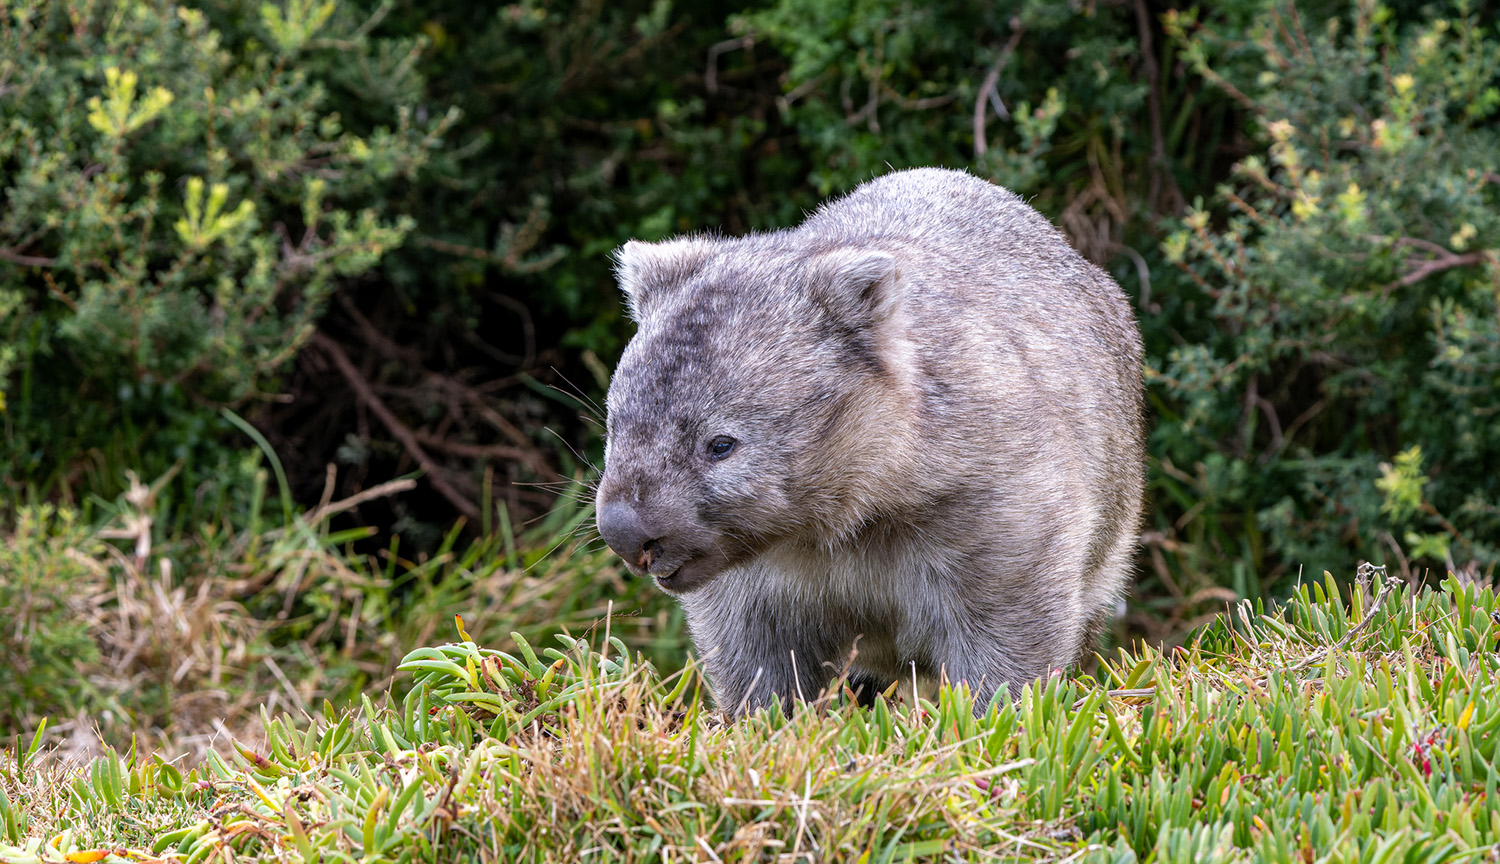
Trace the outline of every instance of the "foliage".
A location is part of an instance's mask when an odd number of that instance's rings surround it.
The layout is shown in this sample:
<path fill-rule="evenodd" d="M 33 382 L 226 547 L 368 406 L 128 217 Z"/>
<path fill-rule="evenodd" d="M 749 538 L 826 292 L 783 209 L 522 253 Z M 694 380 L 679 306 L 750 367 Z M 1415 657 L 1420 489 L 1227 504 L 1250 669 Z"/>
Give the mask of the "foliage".
<path fill-rule="evenodd" d="M 881 0 L 828 3 L 820 0 L 786 0 L 733 19 L 732 27 L 780 47 L 788 62 L 786 91 L 778 105 L 792 120 L 813 156 L 809 181 L 822 196 L 846 190 L 884 170 L 932 164 L 967 167 L 1025 195 L 1077 188 L 1093 177 L 1057 176 L 1054 168 L 1065 164 L 1070 175 L 1087 167 L 1068 157 L 1089 148 L 1119 146 L 1121 138 L 1145 131 L 1133 124 L 1100 122 L 1102 116 L 1125 117 L 1143 108 L 1143 85 L 1118 64 L 1133 52 L 1134 16 L 1122 5 L 1082 16 L 1055 3 L 958 3 L 927 5 Z M 1042 206 L 1061 202 L 1049 197 Z"/>
<path fill-rule="evenodd" d="M 1451 579 L 1437 592 L 1379 578 L 1342 599 L 1332 577 L 1299 587 L 1280 612 L 1253 611 L 1248 603 L 1181 650 L 1112 658 L 1092 677 L 1039 682 L 975 715 L 965 690 L 944 688 L 935 702 L 858 706 L 840 697 L 726 724 L 707 708 L 695 673 L 665 679 L 606 634 L 594 647 L 568 636 L 539 655 L 522 639 L 516 656 L 482 649 L 471 641 L 414 652 L 404 664 L 421 682 L 404 699 L 326 708 L 323 720 L 267 717 L 265 747 L 244 747 L 186 773 L 144 751 L 109 753 L 73 774 L 36 781 L 0 767 L 9 805 L 0 825 L 0 858 L 12 862 L 83 860 L 95 850 L 123 857 L 221 855 L 398 861 L 432 856 L 514 860 L 657 860 L 666 854 L 745 861 L 776 853 L 846 860 L 964 860 L 1207 861 L 1467 860 L 1493 846 L 1500 821 L 1494 753 L 1500 741 L 1500 658 L 1493 649 L 1499 630 L 1495 592 Z"/>
<path fill-rule="evenodd" d="M 1199 301 L 1180 326 L 1184 341 L 1152 362 L 1162 395 L 1155 451 L 1164 463 L 1206 465 L 1192 493 L 1211 503 L 1196 520 L 1231 545 L 1236 534 L 1249 539 L 1249 569 L 1390 555 L 1404 570 L 1430 567 L 1492 573 L 1500 557 L 1500 482 L 1492 471 L 1500 433 L 1492 418 L 1500 376 L 1500 180 L 1495 159 L 1500 150 L 1500 39 L 1476 17 L 1463 12 L 1404 25 L 1386 8 L 1360 3 L 1349 16 L 1308 23 L 1287 6 L 1252 29 L 1259 63 L 1243 61 L 1222 74 L 1223 85 L 1248 101 L 1266 148 L 1235 163 L 1233 181 L 1218 188 L 1217 208 L 1193 207 L 1163 244 L 1168 260 L 1190 279 Z M 1168 18 L 1175 38 L 1214 47 L 1218 38 L 1187 14 Z"/>
<path fill-rule="evenodd" d="M 360 92 L 367 124 L 340 112 L 350 64 L 371 64 L 392 45 L 369 37 L 346 3 L 224 4 L 213 13 L 165 2 L 83 4 L 27 0 L 6 6 L 0 25 L 0 172 L 4 177 L 0 229 L 0 383 L 5 421 L 4 472 L 63 499 L 89 490 L 113 496 L 125 466 L 158 474 L 182 458 L 189 488 L 240 464 L 220 445 L 227 429 L 215 406 L 265 398 L 276 390 L 275 376 L 306 342 L 338 281 L 368 271 L 413 228 L 410 220 L 384 205 L 391 189 L 416 177 L 453 117 L 415 118 L 408 105 L 423 85 L 419 77 L 383 70 L 384 96 Z M 102 463 L 104 476 L 84 478 Z"/>
<path fill-rule="evenodd" d="M 736 28 L 781 47 L 789 63 L 782 104 L 815 158 L 809 181 L 825 193 L 847 189 L 887 165 L 956 164 L 1016 188 L 1057 221 L 1085 254 L 1115 266 L 1117 279 L 1137 292 L 1148 349 L 1154 417 L 1150 561 L 1140 592 L 1149 604 L 1177 616 L 1228 596 L 1257 596 L 1300 565 L 1350 568 L 1358 558 L 1387 559 L 1414 574 L 1429 566 L 1492 574 L 1500 535 L 1494 478 L 1497 317 L 1495 113 L 1500 107 L 1500 37 L 1460 5 L 1449 16 L 1363 4 L 1217 3 L 1211 15 L 1168 9 L 1154 57 L 1144 3 L 1071 9 L 1055 3 L 912 5 L 871 0 L 835 3 L 783 0 L 734 20 Z M 1225 176 L 1231 170 L 1212 207 L 1201 203 Z"/>
<path fill-rule="evenodd" d="M 5 425 L 0 654 L 0 731 L 29 733 L 54 716 L 75 747 L 92 723 L 121 748 L 72 771 L 19 736 L 0 760 L 0 862 L 218 855 L 409 860 L 450 854 L 509 860 L 813 857 L 942 860 L 1447 860 L 1476 857 L 1496 843 L 1496 598 L 1467 581 L 1500 559 L 1494 403 L 1500 359 L 1496 110 L 1500 35 L 1468 6 L 1238 0 L 1193 13 L 1156 3 L 896 3 L 885 0 L 771 0 L 750 6 L 637 0 L 489 4 L 210 0 L 200 6 L 22 0 L 0 9 L 0 409 Z M 607 253 L 627 238 L 779 227 L 878 171 L 920 163 L 962 166 L 1020 190 L 1133 293 L 1147 338 L 1153 412 L 1151 527 L 1133 632 L 1178 633 L 1224 599 L 1291 594 L 1275 611 L 1248 602 L 1177 651 L 1142 648 L 973 715 L 962 690 L 920 704 L 827 702 L 728 725 L 707 707 L 695 670 L 681 672 L 685 638 L 677 607 L 589 545 L 583 487 L 539 491 L 509 481 L 586 477 L 599 437 L 553 385 L 596 398 L 625 335 Z M 1388 560 L 1415 584 L 1429 566 L 1458 571 L 1440 590 L 1291 583 L 1302 564 L 1350 570 L 1355 557 Z M 265 701 L 264 740 L 191 767 L 150 752 L 157 743 L 206 754 L 219 717 L 247 742 L 260 736 L 248 709 Z M 461 614 L 461 642 L 400 655 Z M 530 648 L 561 628 L 560 650 Z M 358 694 L 391 690 L 383 708 Z"/>

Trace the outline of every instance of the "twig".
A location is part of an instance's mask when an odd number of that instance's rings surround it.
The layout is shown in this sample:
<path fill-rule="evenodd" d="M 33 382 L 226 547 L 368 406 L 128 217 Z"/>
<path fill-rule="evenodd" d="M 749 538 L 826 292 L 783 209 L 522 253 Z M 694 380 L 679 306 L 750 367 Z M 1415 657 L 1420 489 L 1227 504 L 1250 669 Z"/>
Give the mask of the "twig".
<path fill-rule="evenodd" d="M 304 515 L 303 520 L 309 525 L 315 525 L 333 515 L 353 508 L 365 502 L 411 490 L 417 486 L 415 479 L 402 478 L 383 483 L 357 493 L 339 501 L 321 505 Z"/>
<path fill-rule="evenodd" d="M 1286 671 L 1296 672 L 1320 662 L 1332 653 L 1341 650 L 1351 643 L 1354 637 L 1364 630 L 1371 622 L 1379 611 L 1388 595 L 1394 591 L 1399 583 L 1387 577 L 1374 601 L 1362 620 L 1352 628 L 1333 646 L 1305 659 Z M 1383 565 L 1379 567 L 1370 567 L 1367 573 L 1380 572 L 1384 575 L 1386 567 Z"/>
<path fill-rule="evenodd" d="M 1140 289 L 1138 296 L 1138 308 L 1143 311 L 1149 311 L 1151 303 L 1152 284 L 1151 286 L 1149 267 L 1141 254 L 1130 246 L 1118 242 L 1114 242 L 1110 244 L 1110 251 L 1124 254 L 1130 259 L 1136 268 Z"/>
<path fill-rule="evenodd" d="M 1320 414 L 1327 407 L 1327 399 L 1320 399 L 1294 419 L 1284 431 L 1284 441 L 1290 441 L 1295 433 L 1304 425 Z"/>
<path fill-rule="evenodd" d="M 1169 200 L 1169 205 L 1174 211 L 1183 208 L 1184 199 L 1170 170 L 1163 133 L 1159 70 L 1153 47 L 1149 13 L 1144 0 L 1134 0 L 1140 44 L 1140 50 L 1146 79 L 1148 116 L 1152 141 L 1151 164 L 1153 169 L 1150 176 L 1148 198 L 1152 205 L 1161 205 L 1160 197 L 1164 190 Z M 1164 180 L 1167 187 L 1161 188 Z"/>
<path fill-rule="evenodd" d="M 413 366 L 420 366 L 420 352 L 398 345 L 373 324 L 366 316 L 361 313 L 353 301 L 346 294 L 340 294 L 337 299 L 346 312 L 356 324 L 367 343 L 387 356 Z"/>
<path fill-rule="evenodd" d="M 1009 112 L 999 97 L 997 87 L 999 76 L 1026 30 L 1018 16 L 1011 19 L 1012 35 L 987 73 L 976 97 L 973 115 L 973 145 L 976 158 L 984 155 L 988 148 L 985 130 L 987 119 L 986 105 L 993 107 L 998 117 L 1004 120 L 1009 120 Z"/>
<path fill-rule="evenodd" d="M 1400 566 L 1403 580 L 1408 584 L 1415 584 L 1409 565 L 1408 561 L 1399 544 L 1389 532 L 1381 532 L 1378 538 L 1385 541 L 1392 549 L 1397 557 L 1397 561 Z"/>
<path fill-rule="evenodd" d="M 908 99 L 887 84 L 881 84 L 882 92 L 904 110 L 913 111 L 929 110 L 949 104 L 957 98 L 954 94 L 946 94 L 941 96 L 927 97 L 916 99 Z"/>
<path fill-rule="evenodd" d="M 754 45 L 754 36 L 752 34 L 722 41 L 711 46 L 708 51 L 707 64 L 705 75 L 705 85 L 707 92 L 715 95 L 718 91 L 718 60 L 721 55 L 731 51 L 750 48 Z"/>
<path fill-rule="evenodd" d="M 270 655 L 263 658 L 264 662 L 283 687 L 285 691 L 291 698 L 292 703 L 304 714 L 308 714 L 309 710 L 306 702 L 288 677 Z"/>
<path fill-rule="evenodd" d="M 314 333 L 310 343 L 318 346 L 331 360 L 356 393 L 358 399 L 370 409 L 421 467 L 434 487 L 461 513 L 476 522 L 481 518 L 476 505 L 460 493 L 447 479 L 443 468 L 429 457 L 409 427 L 402 423 L 377 395 L 361 375 L 347 355 L 335 341 L 320 333 Z"/>
<path fill-rule="evenodd" d="M 58 259 L 53 257 L 32 256 L 22 254 L 8 247 L 0 247 L 0 259 L 22 266 L 39 267 L 51 267 L 57 264 Z"/>
<path fill-rule="evenodd" d="M 776 98 L 776 103 L 779 111 L 784 114 L 789 110 L 791 105 L 820 86 L 827 75 L 826 71 L 792 89 L 785 94 Z"/>
<path fill-rule="evenodd" d="M 431 382 L 460 396 L 472 406 L 482 419 L 515 442 L 519 447 L 523 444 L 530 444 L 530 440 L 523 431 L 502 416 L 484 400 L 483 394 L 467 384 L 448 377 L 434 375 Z M 540 466 L 545 462 L 538 462 Z"/>
<path fill-rule="evenodd" d="M 1459 267 L 1469 266 L 1482 263 L 1488 259 L 1491 253 L 1485 249 L 1463 254 L 1447 253 L 1444 257 L 1428 260 L 1409 272 L 1395 284 L 1406 288 L 1436 273 Z"/>
<path fill-rule="evenodd" d="M 449 440 L 421 431 L 415 431 L 417 440 L 427 446 L 466 458 L 492 460 L 509 460 L 524 463 L 539 475 L 546 476 L 550 471 L 549 466 L 533 451 L 507 445 L 481 445 Z"/>
<path fill-rule="evenodd" d="M 985 130 L 987 115 L 986 107 L 990 93 L 995 91 L 1000 71 L 998 63 L 988 71 L 976 97 L 973 115 L 973 150 L 976 158 L 983 156 L 988 148 Z"/>
<path fill-rule="evenodd" d="M 487 262 L 498 263 L 501 259 L 485 249 L 451 242 L 425 236 L 418 236 L 416 241 L 421 245 L 436 251 Z"/>
<path fill-rule="evenodd" d="M 481 391 L 458 380 L 428 371 L 421 365 L 419 353 L 399 345 L 384 334 L 346 298 L 341 296 L 339 300 L 369 345 L 386 356 L 398 359 L 422 371 L 428 378 L 428 386 L 435 385 L 438 390 L 471 403 L 483 419 L 516 442 L 531 443 L 523 432 L 507 421 L 484 401 Z M 548 476 L 550 469 L 544 457 L 534 450 L 523 447 L 506 448 L 502 445 L 473 445 L 447 441 L 418 431 L 416 437 L 420 443 L 469 458 L 508 459 L 524 463 L 540 476 Z M 531 336 L 528 317 L 528 347 Z M 386 388 L 387 395 L 394 391 Z"/>

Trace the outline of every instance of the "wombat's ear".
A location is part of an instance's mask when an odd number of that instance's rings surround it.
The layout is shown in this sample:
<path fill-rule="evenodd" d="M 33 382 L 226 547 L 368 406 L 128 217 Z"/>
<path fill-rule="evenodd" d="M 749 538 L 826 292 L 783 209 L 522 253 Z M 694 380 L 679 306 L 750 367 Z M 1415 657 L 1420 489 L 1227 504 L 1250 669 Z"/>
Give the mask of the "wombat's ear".
<path fill-rule="evenodd" d="M 811 275 L 814 293 L 825 307 L 841 320 L 857 326 L 877 325 L 889 319 L 900 305 L 900 275 L 895 258 L 891 254 L 878 250 L 855 248 L 845 248 L 822 254 L 813 259 Z"/>
<path fill-rule="evenodd" d="M 615 251 L 616 274 L 619 285 L 626 296 L 632 319 L 640 323 L 650 304 L 650 298 L 658 292 L 667 291 L 689 278 L 714 254 L 713 244 L 708 239 L 689 237 L 654 243 L 630 241 Z"/>

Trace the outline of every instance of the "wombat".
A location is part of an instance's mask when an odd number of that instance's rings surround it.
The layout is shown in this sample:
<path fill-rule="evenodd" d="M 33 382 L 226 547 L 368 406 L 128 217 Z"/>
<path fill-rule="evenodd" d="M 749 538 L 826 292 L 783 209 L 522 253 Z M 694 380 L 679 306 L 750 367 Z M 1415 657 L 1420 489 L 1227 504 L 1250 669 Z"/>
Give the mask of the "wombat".
<path fill-rule="evenodd" d="M 823 206 L 798 228 L 735 238 L 692 236 L 655 243 L 629 242 L 617 251 L 617 275 L 637 327 L 608 388 L 606 456 L 596 498 L 598 532 L 634 574 L 648 574 L 680 603 L 721 708 L 735 717 L 773 700 L 812 699 L 846 667 L 852 682 L 879 691 L 897 682 L 967 681 L 982 712 L 1002 684 L 1016 697 L 1020 685 L 1087 656 L 1131 578 L 1144 483 L 1142 346 L 1132 310 L 1117 283 L 1074 251 L 1057 229 L 1013 193 L 963 172 L 920 168 L 882 176 Z"/>

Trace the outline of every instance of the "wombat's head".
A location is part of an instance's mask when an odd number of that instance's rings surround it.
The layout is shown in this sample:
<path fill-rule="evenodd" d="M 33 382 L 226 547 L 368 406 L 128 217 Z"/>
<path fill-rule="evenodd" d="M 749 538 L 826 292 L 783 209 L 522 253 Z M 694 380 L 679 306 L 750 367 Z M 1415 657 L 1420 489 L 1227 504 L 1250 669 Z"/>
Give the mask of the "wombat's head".
<path fill-rule="evenodd" d="M 619 280 L 638 328 L 615 372 L 608 391 L 606 464 L 596 498 L 599 533 L 635 573 L 652 575 L 665 590 L 688 591 L 786 538 L 824 539 L 849 532 L 865 519 L 860 502 L 878 493 L 873 477 L 892 444 L 889 433 L 904 427 L 901 408 L 891 397 L 906 364 L 898 327 L 901 279 L 894 257 L 881 251 L 844 247 L 805 249 L 784 233 L 736 239 L 690 238 L 654 244 L 630 242 L 617 253 Z"/>

